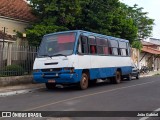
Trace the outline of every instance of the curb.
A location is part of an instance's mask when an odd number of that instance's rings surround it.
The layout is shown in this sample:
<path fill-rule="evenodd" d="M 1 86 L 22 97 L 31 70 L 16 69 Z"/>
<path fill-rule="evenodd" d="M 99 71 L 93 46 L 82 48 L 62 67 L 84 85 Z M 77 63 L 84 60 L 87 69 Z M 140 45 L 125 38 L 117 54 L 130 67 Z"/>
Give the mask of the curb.
<path fill-rule="evenodd" d="M 0 87 L 9 86 L 23 84 L 33 83 L 33 77 L 30 75 L 27 75 L 23 76 L 19 76 L 5 77 L 0 77 Z"/>
<path fill-rule="evenodd" d="M 143 77 L 150 77 L 154 75 L 141 75 L 140 77 L 142 78 Z"/>
<path fill-rule="evenodd" d="M 43 87 L 39 88 L 35 88 L 31 89 L 19 90 L 8 92 L 0 93 L 0 97 L 12 96 L 13 95 L 23 94 L 31 92 L 33 92 L 42 88 Z"/>

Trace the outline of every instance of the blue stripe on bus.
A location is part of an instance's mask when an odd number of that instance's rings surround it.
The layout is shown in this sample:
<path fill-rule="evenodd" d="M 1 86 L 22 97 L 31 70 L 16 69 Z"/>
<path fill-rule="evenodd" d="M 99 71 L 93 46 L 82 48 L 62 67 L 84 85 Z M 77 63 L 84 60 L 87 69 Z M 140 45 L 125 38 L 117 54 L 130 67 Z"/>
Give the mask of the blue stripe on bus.
<path fill-rule="evenodd" d="M 66 73 L 62 73 L 58 75 L 58 78 L 55 74 L 57 73 L 50 74 L 52 73 L 46 72 L 45 78 L 44 76 L 43 78 L 43 73 L 41 72 L 35 72 L 33 73 L 34 81 L 40 83 L 47 83 L 49 79 L 50 80 L 54 79 L 56 82 L 57 83 L 76 83 L 80 81 L 81 80 L 82 70 L 83 69 L 75 69 L 75 73 L 74 74 Z M 96 68 L 88 69 L 90 74 L 90 78 L 91 80 L 95 79 L 99 79 L 108 77 L 112 77 L 115 76 L 115 73 L 117 69 L 117 67 L 110 67 L 112 68 Z M 122 69 L 121 70 L 122 75 L 126 75 L 131 73 L 132 69 L 131 66 L 127 66 L 129 67 L 119 67 L 118 68 Z"/>

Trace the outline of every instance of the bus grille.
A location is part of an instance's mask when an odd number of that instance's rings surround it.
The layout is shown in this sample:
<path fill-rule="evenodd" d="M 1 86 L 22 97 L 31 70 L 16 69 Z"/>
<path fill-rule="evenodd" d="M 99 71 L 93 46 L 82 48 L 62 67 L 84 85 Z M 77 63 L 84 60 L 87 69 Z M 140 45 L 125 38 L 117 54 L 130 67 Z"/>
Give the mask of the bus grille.
<path fill-rule="evenodd" d="M 62 70 L 62 68 L 52 68 L 48 69 L 41 69 L 42 72 L 58 72 Z"/>

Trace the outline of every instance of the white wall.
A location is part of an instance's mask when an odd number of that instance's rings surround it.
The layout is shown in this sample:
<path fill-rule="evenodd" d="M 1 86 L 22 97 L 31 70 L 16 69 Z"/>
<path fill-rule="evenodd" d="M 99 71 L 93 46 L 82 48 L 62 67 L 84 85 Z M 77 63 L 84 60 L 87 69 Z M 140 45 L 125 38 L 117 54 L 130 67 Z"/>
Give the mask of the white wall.
<path fill-rule="evenodd" d="M 25 33 L 25 28 L 27 27 L 28 23 L 19 21 L 17 20 L 13 20 L 5 18 L 2 18 L 0 15 L 0 30 L 4 30 L 3 29 L 2 27 L 6 27 L 7 28 L 6 31 L 7 34 L 13 35 L 17 34 L 13 31 L 15 30 L 23 33 L 24 31 Z"/>

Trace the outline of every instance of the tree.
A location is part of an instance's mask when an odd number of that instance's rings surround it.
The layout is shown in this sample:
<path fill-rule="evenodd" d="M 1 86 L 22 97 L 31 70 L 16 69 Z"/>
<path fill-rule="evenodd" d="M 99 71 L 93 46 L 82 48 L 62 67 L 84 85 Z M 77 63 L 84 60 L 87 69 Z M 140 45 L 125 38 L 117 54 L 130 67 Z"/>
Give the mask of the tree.
<path fill-rule="evenodd" d="M 141 7 L 139 8 L 137 4 L 136 4 L 132 7 L 125 5 L 124 6 L 126 7 L 124 7 L 127 13 L 128 17 L 133 19 L 134 23 L 134 24 L 138 29 L 138 38 L 136 39 L 140 40 L 150 37 L 152 32 L 154 23 L 154 19 L 150 19 L 147 15 L 149 14 L 146 12 L 141 11 L 144 9 Z"/>
<path fill-rule="evenodd" d="M 47 0 L 28 0 L 30 4 L 30 5 L 33 9 L 33 13 L 37 16 L 37 21 L 27 29 L 27 37 L 29 41 L 30 46 L 31 45 L 38 46 L 42 38 L 42 36 L 48 33 L 54 32 L 71 29 L 71 28 L 75 26 L 75 20 L 76 16 L 80 13 L 80 8 L 78 0 L 71 1 L 59 0 L 51 0 L 45 1 Z"/>
<path fill-rule="evenodd" d="M 30 4 L 33 9 L 33 13 L 37 16 L 37 21 L 27 29 L 27 34 L 29 42 L 32 45 L 39 45 L 43 35 L 48 33 L 66 30 L 71 30 L 80 29 L 103 34 L 111 36 L 119 37 L 124 39 L 128 39 L 131 43 L 135 40 L 137 40 L 137 33 L 139 29 L 138 28 L 139 24 L 135 22 L 135 19 L 130 15 L 136 15 L 136 13 L 141 13 L 141 11 L 137 12 L 136 8 L 134 13 L 134 9 L 130 9 L 129 7 L 124 4 L 120 3 L 119 0 L 81 0 L 68 1 L 64 0 L 48 0 L 46 3 L 46 0 L 27 0 L 31 3 Z M 130 10 L 135 14 L 129 14 L 129 10 Z M 146 29 L 145 25 L 147 24 L 143 24 L 143 25 Z"/>

